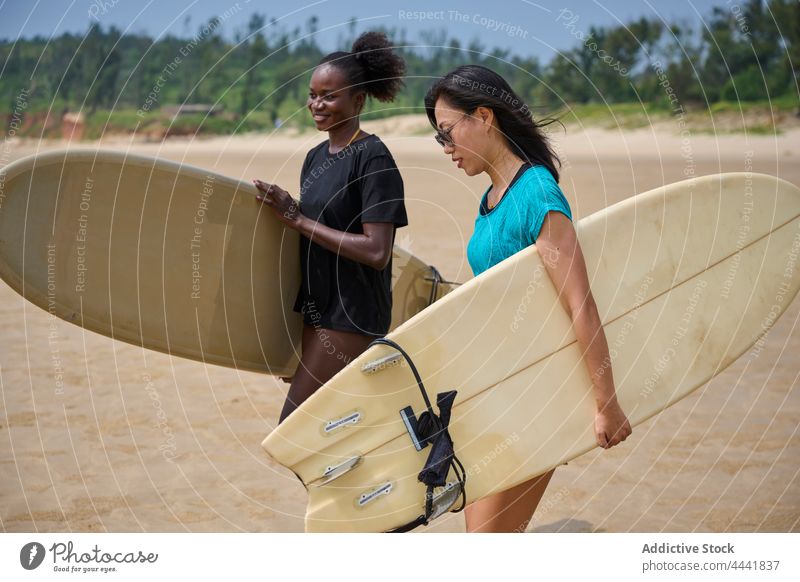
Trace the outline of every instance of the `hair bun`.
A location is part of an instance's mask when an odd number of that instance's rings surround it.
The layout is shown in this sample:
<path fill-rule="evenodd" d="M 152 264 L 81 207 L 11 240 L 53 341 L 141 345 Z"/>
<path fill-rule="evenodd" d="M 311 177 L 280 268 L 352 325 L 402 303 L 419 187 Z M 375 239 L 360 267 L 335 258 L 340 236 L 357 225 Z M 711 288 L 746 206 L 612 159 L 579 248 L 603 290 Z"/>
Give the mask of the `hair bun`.
<path fill-rule="evenodd" d="M 394 51 L 391 43 L 384 32 L 369 31 L 362 34 L 354 41 L 350 51 L 337 51 L 322 58 L 320 64 L 329 62 L 343 70 L 350 85 L 362 88 L 369 95 L 383 102 L 391 102 L 404 84 L 403 79 L 406 68 L 403 58 Z"/>
<path fill-rule="evenodd" d="M 395 95 L 404 84 L 402 78 L 405 74 L 405 62 L 393 49 L 392 44 L 385 33 L 377 31 L 368 31 L 361 34 L 353 43 L 351 50 L 355 61 L 363 68 L 367 82 L 365 86 L 367 92 L 380 101 L 392 101 Z"/>

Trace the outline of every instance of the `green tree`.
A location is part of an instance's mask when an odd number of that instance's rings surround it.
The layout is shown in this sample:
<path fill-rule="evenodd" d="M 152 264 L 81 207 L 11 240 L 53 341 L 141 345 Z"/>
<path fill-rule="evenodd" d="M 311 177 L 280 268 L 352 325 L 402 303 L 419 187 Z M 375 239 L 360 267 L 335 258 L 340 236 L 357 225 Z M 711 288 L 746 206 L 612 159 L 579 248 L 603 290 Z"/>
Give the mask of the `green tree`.
<path fill-rule="evenodd" d="M 260 83 L 260 69 L 262 60 L 266 58 L 268 48 L 262 31 L 266 20 L 264 16 L 254 13 L 251 17 L 248 26 L 248 40 L 247 45 L 249 58 L 247 64 L 248 66 L 245 75 L 245 81 L 242 93 L 241 104 L 239 113 L 242 118 L 248 114 L 252 105 L 256 99 L 255 94 Z"/>

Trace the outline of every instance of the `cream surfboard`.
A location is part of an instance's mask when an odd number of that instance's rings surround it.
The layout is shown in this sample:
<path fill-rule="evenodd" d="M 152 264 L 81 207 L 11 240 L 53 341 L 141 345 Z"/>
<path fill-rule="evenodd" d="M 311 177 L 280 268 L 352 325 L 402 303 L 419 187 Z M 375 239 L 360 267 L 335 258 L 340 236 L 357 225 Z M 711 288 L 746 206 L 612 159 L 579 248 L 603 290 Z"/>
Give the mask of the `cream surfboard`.
<path fill-rule="evenodd" d="M 298 360 L 301 319 L 292 309 L 299 283 L 298 234 L 281 223 L 254 199 L 257 189 L 251 184 L 188 165 L 114 150 L 70 149 L 29 156 L 0 169 L 0 277 L 29 301 L 61 318 L 101 334 L 144 347 L 213 364 L 278 375 L 293 375 Z M 393 328 L 454 288 L 449 282 L 437 282 L 438 272 L 398 246 L 393 253 Z"/>
<path fill-rule="evenodd" d="M 761 174 L 730 173 L 706 176 L 660 187 L 623 201 L 579 221 L 575 226 L 587 264 L 590 281 L 609 346 L 618 399 L 633 425 L 637 425 L 690 394 L 752 347 L 788 306 L 800 287 L 800 188 L 785 181 Z M 466 474 L 465 497 L 467 503 L 514 486 L 597 447 L 593 431 L 594 403 L 590 379 L 570 323 L 534 245 L 474 278 L 387 335 L 410 355 L 432 401 L 436 393 L 457 390 L 449 431 Z M 272 458 L 294 471 L 308 489 L 307 531 L 386 531 L 410 522 L 423 513 L 426 489 L 417 479 L 431 448 L 416 449 L 404 409 L 418 413 L 426 408 L 409 365 L 391 347 L 375 344 L 336 375 L 266 438 L 262 444 Z M 460 509 L 455 472 L 451 470 L 447 486 L 435 489 L 434 513 Z"/>

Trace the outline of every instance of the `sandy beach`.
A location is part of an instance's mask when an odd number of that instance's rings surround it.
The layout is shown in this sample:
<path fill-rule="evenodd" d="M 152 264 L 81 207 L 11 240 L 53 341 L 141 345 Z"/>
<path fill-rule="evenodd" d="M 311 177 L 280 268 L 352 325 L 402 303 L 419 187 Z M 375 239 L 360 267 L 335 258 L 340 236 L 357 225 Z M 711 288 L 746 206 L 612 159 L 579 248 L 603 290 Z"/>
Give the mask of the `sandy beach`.
<path fill-rule="evenodd" d="M 276 378 L 184 360 L 112 340 L 49 316 L 0 282 L 0 524 L 6 532 L 169 532 L 194 531 L 302 532 L 306 491 L 292 473 L 271 461 L 259 445 L 277 421 L 288 386 Z M 697 392 L 636 428 L 627 442 L 607 451 L 599 448 L 557 469 L 528 532 L 800 532 L 800 299 L 796 299 L 769 332 L 761 352 L 748 352 Z M 766 172 L 800 185 L 800 128 L 777 135 L 681 133 L 677 127 L 662 124 L 653 128 L 612 130 L 573 127 L 550 134 L 563 163 L 561 185 L 577 220 L 640 192 L 694 175 L 736 171 Z M 398 231 L 398 243 L 440 270 L 447 279 L 466 282 L 472 275 L 464 254 L 482 193 L 490 183 L 487 176 L 468 178 L 441 150 L 420 118 L 365 123 L 363 128 L 380 136 L 393 153 L 403 176 L 410 225 Z M 146 143 L 119 137 L 106 140 L 101 145 L 180 161 L 241 179 L 261 178 L 297 194 L 300 167 L 307 150 L 328 136 L 316 132 L 295 136 L 280 134 Z M 464 516 L 460 513 L 446 515 L 421 532 L 464 532 Z M 8 160 L 68 144 L 14 141 Z M 56 360 L 63 369 L 63 388 L 55 385 Z"/>

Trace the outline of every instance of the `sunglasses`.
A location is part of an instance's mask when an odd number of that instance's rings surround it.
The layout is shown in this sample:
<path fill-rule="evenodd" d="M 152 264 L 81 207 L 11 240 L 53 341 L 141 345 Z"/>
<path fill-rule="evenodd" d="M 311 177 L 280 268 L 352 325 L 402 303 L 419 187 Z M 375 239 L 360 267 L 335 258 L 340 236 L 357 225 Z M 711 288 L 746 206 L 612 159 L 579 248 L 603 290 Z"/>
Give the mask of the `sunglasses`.
<path fill-rule="evenodd" d="M 437 130 L 434 136 L 435 140 L 443 147 L 448 146 L 455 146 L 455 145 L 451 137 L 451 133 L 454 127 L 459 123 L 469 116 L 466 112 L 458 121 L 445 130 Z"/>

